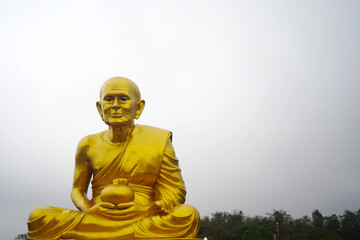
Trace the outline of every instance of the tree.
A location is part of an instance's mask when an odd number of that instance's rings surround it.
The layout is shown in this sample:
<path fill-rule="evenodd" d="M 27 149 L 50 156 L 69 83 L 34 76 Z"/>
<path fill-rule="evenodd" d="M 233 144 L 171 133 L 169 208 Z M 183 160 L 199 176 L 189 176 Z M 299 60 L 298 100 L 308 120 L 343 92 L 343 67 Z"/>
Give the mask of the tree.
<path fill-rule="evenodd" d="M 278 223 L 279 234 L 279 238 L 281 239 L 285 239 L 282 237 L 290 235 L 294 233 L 294 222 L 290 214 L 283 210 L 274 210 L 272 214 L 267 213 L 267 215 L 269 215 L 271 221 L 272 221 L 274 228 L 274 234 L 276 230 L 275 229 L 276 223 Z"/>
<path fill-rule="evenodd" d="M 360 238 L 360 209 L 356 212 L 352 212 L 348 210 L 345 210 L 344 214 L 340 217 L 341 219 L 341 236 L 346 240 L 359 240 Z"/>
<path fill-rule="evenodd" d="M 320 228 L 316 228 L 309 230 L 306 234 L 306 239 L 309 240 L 342 240 L 342 238 L 336 233 L 335 232 L 322 227 L 318 227 Z"/>
<path fill-rule="evenodd" d="M 340 222 L 340 221 L 337 215 L 333 214 L 330 216 L 325 217 L 325 226 L 324 224 L 325 228 L 326 228 L 335 232 L 339 234 L 340 232 L 340 227 L 341 229 Z"/>
<path fill-rule="evenodd" d="M 304 233 L 313 227 L 312 226 L 311 219 L 307 216 L 305 216 L 299 219 L 296 219 L 294 222 L 294 232 L 299 233 Z"/>
<path fill-rule="evenodd" d="M 315 209 L 312 213 L 312 219 L 313 225 L 315 228 L 319 228 L 324 226 L 324 218 L 323 216 L 318 209 Z"/>
<path fill-rule="evenodd" d="M 273 210 L 275 211 L 271 214 L 266 214 L 273 218 L 275 222 L 276 222 L 280 225 L 288 224 L 292 219 L 291 217 L 286 211 L 282 210 Z"/>
<path fill-rule="evenodd" d="M 15 240 L 28 240 L 28 238 L 27 234 L 18 234 L 16 238 L 15 236 Z"/>
<path fill-rule="evenodd" d="M 211 224 L 210 220 L 208 216 L 204 216 L 206 217 L 201 218 L 200 222 L 200 226 L 199 231 L 197 236 L 200 238 L 209 237 L 208 235 L 211 230 Z"/>

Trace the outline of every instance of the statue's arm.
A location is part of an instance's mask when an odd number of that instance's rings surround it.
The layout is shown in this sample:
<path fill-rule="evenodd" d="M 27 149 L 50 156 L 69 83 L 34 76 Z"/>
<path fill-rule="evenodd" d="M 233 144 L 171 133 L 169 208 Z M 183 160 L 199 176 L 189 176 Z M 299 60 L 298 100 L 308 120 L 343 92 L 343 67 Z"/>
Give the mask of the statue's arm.
<path fill-rule="evenodd" d="M 165 206 L 165 209 L 170 209 L 176 206 L 185 202 L 186 191 L 184 182 L 182 177 L 181 172 L 177 158 L 174 150 L 170 140 L 169 139 L 164 152 L 163 159 L 159 174 L 156 182 L 155 189 L 156 200 L 161 200 Z"/>
<path fill-rule="evenodd" d="M 72 201 L 79 210 L 83 211 L 92 207 L 92 204 L 87 197 L 87 192 L 89 184 L 92 174 L 92 170 L 90 165 L 88 161 L 88 157 L 87 153 L 89 146 L 89 139 L 90 138 L 86 137 L 80 141 L 77 148 L 75 159 L 75 166 L 73 182 L 73 186 L 71 194 Z"/>

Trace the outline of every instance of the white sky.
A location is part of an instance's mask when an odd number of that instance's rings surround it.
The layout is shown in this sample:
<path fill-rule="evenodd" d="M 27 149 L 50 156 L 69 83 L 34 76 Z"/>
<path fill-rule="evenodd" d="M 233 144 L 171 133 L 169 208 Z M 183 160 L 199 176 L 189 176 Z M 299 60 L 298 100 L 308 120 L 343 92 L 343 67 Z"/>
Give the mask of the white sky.
<path fill-rule="evenodd" d="M 137 83 L 147 104 L 139 123 L 173 130 L 174 145 L 188 190 L 187 202 L 197 207 L 202 216 L 219 211 L 241 210 L 249 216 L 264 215 L 274 209 L 284 209 L 295 218 L 310 214 L 316 207 L 325 215 L 342 214 L 345 209 L 353 211 L 360 208 L 360 147 L 360 94 L 360 69 L 358 65 L 360 58 L 360 1 L 300 0 L 296 1 L 208 1 L 191 0 L 173 1 L 34 1 L 0 0 L 0 105 L 1 111 L 0 138 L 0 178 L 1 198 L 0 231 L 3 239 L 14 239 L 17 234 L 26 232 L 26 222 L 30 210 L 36 206 L 47 205 L 74 209 L 70 196 L 75 150 L 78 141 L 86 135 L 107 129 L 95 109 L 100 87 L 105 80 L 114 76 L 126 76 Z"/>

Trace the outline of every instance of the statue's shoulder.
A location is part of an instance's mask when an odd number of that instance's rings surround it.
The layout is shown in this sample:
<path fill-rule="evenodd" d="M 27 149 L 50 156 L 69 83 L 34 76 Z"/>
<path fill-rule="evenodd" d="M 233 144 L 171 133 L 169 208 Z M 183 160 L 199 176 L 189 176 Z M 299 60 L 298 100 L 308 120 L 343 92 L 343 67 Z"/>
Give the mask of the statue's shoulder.
<path fill-rule="evenodd" d="M 134 130 L 145 132 L 157 133 L 162 134 L 160 133 L 164 134 L 168 134 L 172 132 L 171 131 L 156 127 L 145 125 L 141 125 L 137 124 Z"/>
<path fill-rule="evenodd" d="M 103 131 L 101 132 L 89 135 L 86 136 L 81 139 L 78 144 L 78 148 L 87 148 L 89 147 L 103 138 L 103 136 L 106 131 Z"/>
<path fill-rule="evenodd" d="M 156 138 L 172 138 L 172 133 L 171 131 L 155 127 L 146 125 L 141 125 L 137 124 L 135 127 L 134 131 L 134 135 L 140 134 L 138 135 L 146 136 L 153 139 Z"/>

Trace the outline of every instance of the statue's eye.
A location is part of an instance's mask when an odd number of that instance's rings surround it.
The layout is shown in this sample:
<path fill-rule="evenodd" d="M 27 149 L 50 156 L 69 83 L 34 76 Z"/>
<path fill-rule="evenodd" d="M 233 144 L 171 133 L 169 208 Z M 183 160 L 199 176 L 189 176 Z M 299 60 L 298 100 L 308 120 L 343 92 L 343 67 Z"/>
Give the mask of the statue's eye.
<path fill-rule="evenodd" d="M 129 99 L 126 97 L 121 97 L 120 100 L 123 101 L 127 101 Z"/>
<path fill-rule="evenodd" d="M 104 100 L 108 101 L 112 101 L 112 98 L 110 97 L 108 97 Z"/>

